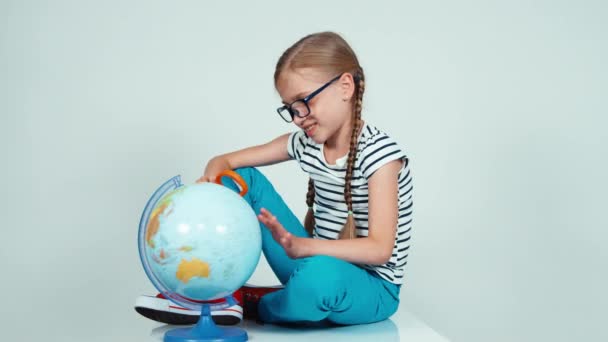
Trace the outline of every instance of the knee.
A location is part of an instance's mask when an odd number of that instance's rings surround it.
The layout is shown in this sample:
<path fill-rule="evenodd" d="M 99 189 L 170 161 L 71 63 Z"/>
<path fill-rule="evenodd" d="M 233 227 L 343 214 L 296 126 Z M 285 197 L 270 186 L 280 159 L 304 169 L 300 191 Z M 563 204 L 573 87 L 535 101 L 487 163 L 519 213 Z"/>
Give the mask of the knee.
<path fill-rule="evenodd" d="M 248 191 L 245 196 L 249 203 L 253 205 L 255 203 L 263 196 L 267 196 L 267 193 L 271 193 L 275 191 L 271 183 L 266 177 L 258 168 L 254 167 L 242 167 L 234 170 L 243 180 L 247 185 Z"/>
<path fill-rule="evenodd" d="M 257 174 L 260 174 L 260 172 L 257 168 L 253 167 L 241 167 L 233 170 L 238 174 L 246 181 L 247 181 L 252 177 Z"/>
<path fill-rule="evenodd" d="M 234 170 L 238 175 L 240 175 L 248 186 L 251 187 L 255 184 L 262 185 L 269 182 L 267 178 L 264 175 L 258 168 L 254 167 L 241 167 L 243 168 L 238 168 Z"/>
<path fill-rule="evenodd" d="M 233 170 L 240 176 L 247 186 L 250 191 L 252 186 L 259 177 L 264 177 L 261 173 L 257 168 L 253 167 L 244 167 L 238 168 Z M 241 187 L 239 184 L 237 187 L 237 182 L 230 178 L 228 181 L 228 177 L 223 177 L 223 184 L 233 189 L 238 192 Z"/>

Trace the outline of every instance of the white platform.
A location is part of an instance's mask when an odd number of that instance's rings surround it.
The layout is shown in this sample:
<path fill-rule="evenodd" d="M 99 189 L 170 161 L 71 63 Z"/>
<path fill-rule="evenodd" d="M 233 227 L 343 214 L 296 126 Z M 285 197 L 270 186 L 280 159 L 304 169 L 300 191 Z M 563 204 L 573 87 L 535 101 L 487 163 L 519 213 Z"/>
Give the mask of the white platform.
<path fill-rule="evenodd" d="M 239 326 L 247 330 L 250 341 L 269 341 L 294 342 L 301 341 L 305 342 L 340 341 L 356 342 L 361 341 L 385 342 L 394 341 L 439 342 L 445 342 L 450 340 L 440 335 L 424 323 L 402 308 L 388 320 L 372 324 L 342 327 L 320 328 L 291 328 L 267 324 L 259 325 L 251 321 L 245 321 Z M 152 327 L 149 331 L 141 330 L 137 336 L 133 336 L 133 340 L 142 341 L 162 341 L 165 332 L 177 327 L 173 326 L 150 323 Z"/>

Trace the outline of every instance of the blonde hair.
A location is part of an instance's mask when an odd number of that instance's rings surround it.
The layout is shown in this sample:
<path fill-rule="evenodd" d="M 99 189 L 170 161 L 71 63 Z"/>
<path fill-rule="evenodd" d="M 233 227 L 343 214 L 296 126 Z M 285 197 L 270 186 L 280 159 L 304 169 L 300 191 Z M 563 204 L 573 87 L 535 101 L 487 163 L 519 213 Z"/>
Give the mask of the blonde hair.
<path fill-rule="evenodd" d="M 346 222 L 339 234 L 339 239 L 351 239 L 357 237 L 352 205 L 351 182 L 357 148 L 358 133 L 361 127 L 361 120 L 362 100 L 365 87 L 363 71 L 354 52 L 345 40 L 338 34 L 331 32 L 320 32 L 303 37 L 284 52 L 278 60 L 275 71 L 274 78 L 276 84 L 282 72 L 286 70 L 296 70 L 302 68 L 312 68 L 332 76 L 346 73 L 350 73 L 355 81 L 355 95 L 352 102 L 353 125 L 347 163 L 347 167 L 345 180 L 344 197 L 348 210 L 348 214 Z M 311 177 L 309 181 L 306 202 L 309 208 L 304 221 L 304 227 L 311 236 L 315 226 L 313 205 L 315 194 L 314 183 Z"/>

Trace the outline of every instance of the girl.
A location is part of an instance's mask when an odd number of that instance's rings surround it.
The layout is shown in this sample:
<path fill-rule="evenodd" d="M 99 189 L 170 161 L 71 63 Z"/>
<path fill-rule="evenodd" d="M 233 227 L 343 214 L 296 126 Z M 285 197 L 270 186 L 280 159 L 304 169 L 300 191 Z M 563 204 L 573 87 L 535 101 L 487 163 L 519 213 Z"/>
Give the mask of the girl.
<path fill-rule="evenodd" d="M 294 123 L 300 130 L 279 137 L 265 144 L 218 156 L 210 160 L 198 182 L 212 181 L 219 172 L 233 168 L 244 178 L 251 190 L 244 196 L 258 215 L 262 232 L 264 254 L 270 266 L 284 287 L 279 289 L 258 289 L 245 286 L 241 290 L 245 304 L 245 315 L 255 317 L 265 322 L 312 322 L 327 321 L 338 324 L 358 324 L 376 322 L 390 317 L 397 309 L 408 253 L 412 219 L 412 179 L 407 156 L 393 139 L 361 118 L 362 100 L 365 88 L 365 76 L 354 52 L 341 36 L 330 31 L 307 35 L 285 51 L 278 61 L 274 76 L 275 85 L 283 103 L 277 110 L 283 120 Z M 287 206 L 266 178 L 254 167 L 293 160 L 310 176 L 306 200 L 308 211 L 303 225 Z"/>

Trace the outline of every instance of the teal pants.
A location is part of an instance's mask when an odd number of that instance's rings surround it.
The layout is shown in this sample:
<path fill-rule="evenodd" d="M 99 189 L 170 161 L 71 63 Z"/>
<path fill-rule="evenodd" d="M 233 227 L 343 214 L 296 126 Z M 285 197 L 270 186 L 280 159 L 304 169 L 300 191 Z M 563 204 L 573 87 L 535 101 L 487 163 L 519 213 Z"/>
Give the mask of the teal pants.
<path fill-rule="evenodd" d="M 263 321 L 272 323 L 307 322 L 325 321 L 345 325 L 371 323 L 387 319 L 396 311 L 399 303 L 399 294 L 400 286 L 381 279 L 365 269 L 353 264 L 334 257 L 321 255 L 298 259 L 291 259 L 274 239 L 267 228 L 260 222 L 263 252 L 271 268 L 281 283 L 285 285 L 284 289 L 263 296 L 258 307 L 258 314 Z M 289 232 L 296 236 L 307 237 L 308 235 L 299 219 L 294 215 L 266 177 L 256 168 L 247 167 L 235 170 L 249 186 L 249 192 L 243 197 L 251 206 L 257 215 L 262 207 L 268 209 Z M 224 178 L 224 185 L 237 190 L 235 183 Z"/>

